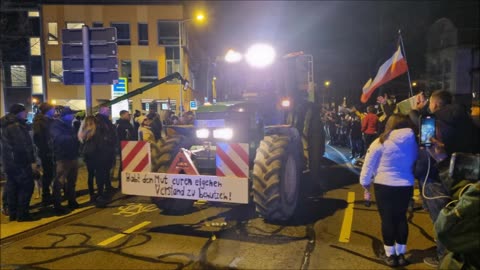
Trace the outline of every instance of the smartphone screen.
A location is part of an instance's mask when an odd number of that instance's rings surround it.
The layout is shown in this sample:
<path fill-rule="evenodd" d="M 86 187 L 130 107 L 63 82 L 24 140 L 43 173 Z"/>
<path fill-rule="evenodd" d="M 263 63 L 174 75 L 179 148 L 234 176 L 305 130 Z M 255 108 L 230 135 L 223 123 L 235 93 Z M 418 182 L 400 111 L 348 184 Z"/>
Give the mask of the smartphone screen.
<path fill-rule="evenodd" d="M 422 117 L 421 121 L 420 136 L 420 144 L 424 146 L 431 146 L 432 144 L 431 138 L 435 136 L 435 118 L 431 116 L 425 116 L 427 117 Z"/>

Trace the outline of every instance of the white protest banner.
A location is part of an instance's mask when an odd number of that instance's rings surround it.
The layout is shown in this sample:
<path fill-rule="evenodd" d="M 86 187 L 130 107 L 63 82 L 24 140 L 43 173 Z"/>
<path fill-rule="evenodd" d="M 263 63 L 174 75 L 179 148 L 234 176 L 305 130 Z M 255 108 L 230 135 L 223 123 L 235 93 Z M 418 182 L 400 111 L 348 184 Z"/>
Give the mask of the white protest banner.
<path fill-rule="evenodd" d="M 122 172 L 122 193 L 130 195 L 135 195 L 155 197 L 176 198 L 180 199 L 201 200 L 248 204 L 248 178 L 228 177 L 222 177 L 207 175 L 166 174 L 164 173 L 138 172 Z"/>

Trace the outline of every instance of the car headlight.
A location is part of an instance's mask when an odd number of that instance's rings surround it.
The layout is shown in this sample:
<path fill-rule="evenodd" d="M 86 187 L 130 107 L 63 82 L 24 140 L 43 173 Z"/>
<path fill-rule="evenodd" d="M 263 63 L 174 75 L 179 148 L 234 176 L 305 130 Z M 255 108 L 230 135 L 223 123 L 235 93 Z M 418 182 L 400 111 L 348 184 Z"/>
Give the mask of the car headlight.
<path fill-rule="evenodd" d="M 233 136 L 233 130 L 230 128 L 223 128 L 219 129 L 215 129 L 213 132 L 213 136 L 215 139 L 219 139 L 230 140 Z"/>
<path fill-rule="evenodd" d="M 208 138 L 210 134 L 210 133 L 209 129 L 203 128 L 201 129 L 196 130 L 196 134 L 197 138 L 204 139 Z"/>

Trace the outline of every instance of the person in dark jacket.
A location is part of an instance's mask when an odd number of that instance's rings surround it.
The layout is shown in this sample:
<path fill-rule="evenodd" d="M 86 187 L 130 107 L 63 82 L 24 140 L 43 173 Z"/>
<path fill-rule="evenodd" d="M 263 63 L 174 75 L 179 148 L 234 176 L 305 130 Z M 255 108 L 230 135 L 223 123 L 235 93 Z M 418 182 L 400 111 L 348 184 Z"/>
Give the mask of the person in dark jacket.
<path fill-rule="evenodd" d="M 43 171 L 42 182 L 42 203 L 45 207 L 53 202 L 51 194 L 50 188 L 54 174 L 55 164 L 53 156 L 53 152 L 50 135 L 50 127 L 53 121 L 53 117 L 55 113 L 55 108 L 51 105 L 47 103 L 42 103 L 39 107 L 39 111 L 36 115 L 33 121 L 33 139 L 38 151 L 38 155 L 41 161 Z"/>
<path fill-rule="evenodd" d="M 120 119 L 116 121 L 116 126 L 117 136 L 119 143 L 118 150 L 119 148 L 120 158 L 121 156 L 121 147 L 120 142 L 123 141 L 136 141 L 139 134 L 135 132 L 135 130 L 134 126 L 130 123 L 131 118 L 130 114 L 127 110 L 123 110 L 121 111 L 120 112 Z M 120 160 L 118 176 L 119 182 L 118 187 L 121 188 L 121 176 L 122 166 L 121 157 Z"/>
<path fill-rule="evenodd" d="M 125 110 L 121 110 L 123 111 L 120 111 L 120 119 L 117 120 L 116 125 L 117 136 L 119 141 L 136 141 L 137 139 L 137 134 L 135 133 L 135 129 L 131 122 L 131 116 L 129 112 Z"/>
<path fill-rule="evenodd" d="M 150 126 L 153 133 L 156 141 L 162 138 L 162 134 L 161 136 L 162 130 L 162 122 L 161 122 L 159 114 L 155 112 L 150 112 L 147 116 L 147 118 L 151 120 L 152 122 Z"/>
<path fill-rule="evenodd" d="M 142 115 L 140 111 L 139 110 L 135 110 L 135 112 L 133 116 L 133 123 L 135 131 L 135 134 L 138 134 L 138 130 L 140 126 L 137 122 L 136 119 L 137 118 L 141 116 Z"/>
<path fill-rule="evenodd" d="M 110 112 L 109 107 L 101 107 L 98 114 L 96 115 L 97 123 L 96 131 L 93 140 L 96 145 L 95 156 L 97 160 L 97 167 L 95 172 L 95 176 L 97 181 L 97 186 L 98 196 L 96 200 L 97 207 L 102 207 L 106 205 L 109 200 L 104 192 L 112 193 L 114 190 L 111 182 L 110 173 L 115 161 L 115 147 L 117 146 L 116 131 L 114 126 L 109 118 Z"/>
<path fill-rule="evenodd" d="M 349 132 L 351 151 L 351 155 L 350 159 L 359 158 L 363 156 L 364 152 L 363 142 L 362 138 L 361 127 L 361 123 L 360 119 L 357 115 L 353 114 L 352 114 L 349 125 Z"/>
<path fill-rule="evenodd" d="M 441 210 L 449 201 L 450 192 L 444 184 L 448 181 L 443 176 L 448 174 L 449 159 L 454 152 L 479 153 L 478 136 L 478 131 L 467 111 L 462 105 L 456 104 L 452 104 L 453 96 L 447 91 L 443 90 L 439 90 L 432 93 L 429 102 L 420 96 L 415 109 L 410 112 L 409 116 L 415 124 L 420 125 L 420 116 L 430 114 L 435 116 L 437 127 L 435 137 L 432 139 L 433 145 L 419 155 L 416 165 L 415 171 L 416 177 L 424 188 L 425 202 L 432 221 L 435 222 Z M 437 240 L 437 255 L 433 257 L 428 257 L 424 258 L 424 263 L 436 268 L 446 252 L 445 247 Z M 433 197 L 441 197 L 436 199 L 428 199 Z"/>
<path fill-rule="evenodd" d="M 79 142 L 73 128 L 72 123 L 75 112 L 68 107 L 64 107 L 59 113 L 60 117 L 53 122 L 51 126 L 50 133 L 52 140 L 54 156 L 56 161 L 56 174 L 53 186 L 54 208 L 57 214 L 64 214 L 67 210 L 61 206 L 62 199 L 61 194 L 61 190 L 66 179 L 66 189 L 65 191 L 68 202 L 68 208 L 73 209 L 78 208 L 78 204 L 76 200 L 76 193 L 75 189 L 78 172 Z"/>
<path fill-rule="evenodd" d="M 33 144 L 26 125 L 27 112 L 25 108 L 22 104 L 14 104 L 9 108 L 9 113 L 0 119 L 2 151 L 2 157 L 4 169 L 7 176 L 7 183 L 6 187 L 7 191 L 8 209 L 10 221 L 29 221 L 33 220 L 29 212 L 29 206 L 31 197 L 34 189 L 33 172 L 36 168 Z"/>
<path fill-rule="evenodd" d="M 87 182 L 90 198 L 90 202 L 95 203 L 97 197 L 96 197 L 94 188 L 94 184 L 95 172 L 97 168 L 96 154 L 96 144 L 93 139 L 96 131 L 97 124 L 97 120 L 94 115 L 89 115 L 82 121 L 81 126 L 78 133 L 78 139 L 82 145 L 81 150 L 82 148 L 81 155 L 83 156 L 87 169 L 88 176 L 87 177 Z"/>

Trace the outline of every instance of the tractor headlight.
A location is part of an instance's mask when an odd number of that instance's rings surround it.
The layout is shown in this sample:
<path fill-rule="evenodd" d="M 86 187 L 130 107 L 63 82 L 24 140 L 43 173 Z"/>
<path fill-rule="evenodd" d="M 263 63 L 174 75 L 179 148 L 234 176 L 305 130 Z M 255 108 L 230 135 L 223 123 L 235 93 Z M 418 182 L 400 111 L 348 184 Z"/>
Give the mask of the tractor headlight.
<path fill-rule="evenodd" d="M 282 99 L 281 102 L 281 107 L 285 108 L 289 108 L 291 105 L 291 103 L 289 99 L 285 98 L 286 99 Z"/>
<path fill-rule="evenodd" d="M 196 137 L 201 139 L 205 139 L 209 137 L 210 133 L 209 129 L 204 128 L 196 130 Z"/>
<path fill-rule="evenodd" d="M 233 130 L 230 128 L 223 128 L 219 129 L 215 129 L 213 132 L 213 136 L 215 139 L 219 139 L 230 140 L 233 136 Z"/>

